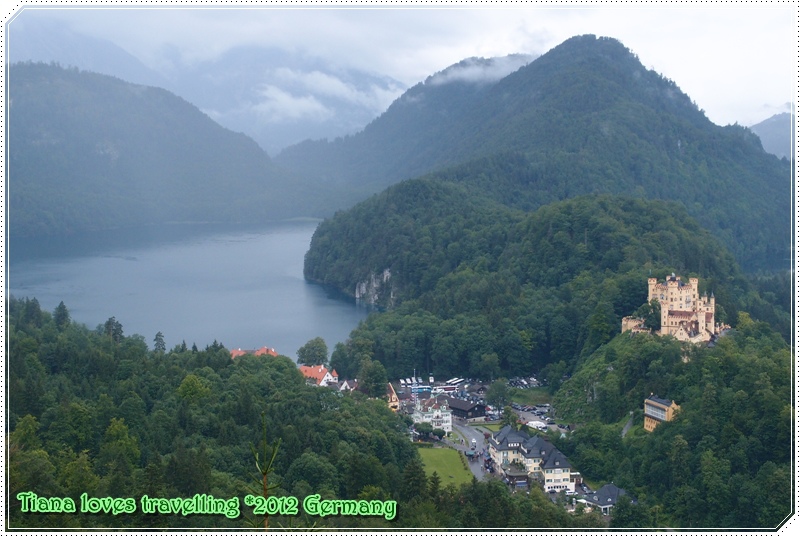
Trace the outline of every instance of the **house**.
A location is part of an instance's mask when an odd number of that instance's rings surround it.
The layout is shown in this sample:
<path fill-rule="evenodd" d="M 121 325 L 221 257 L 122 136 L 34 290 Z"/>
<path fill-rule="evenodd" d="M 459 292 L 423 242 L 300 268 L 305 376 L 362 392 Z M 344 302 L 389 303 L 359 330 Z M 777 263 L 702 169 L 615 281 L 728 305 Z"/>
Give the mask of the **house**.
<path fill-rule="evenodd" d="M 387 382 L 387 401 L 389 408 L 394 412 L 398 412 L 400 405 L 400 400 L 392 384 Z"/>
<path fill-rule="evenodd" d="M 655 278 L 648 278 L 648 301 L 657 300 L 661 307 L 661 313 L 659 335 L 670 335 L 681 341 L 696 343 L 707 343 L 731 327 L 715 322 L 715 298 L 712 292 L 710 298 L 705 292 L 701 298 L 698 293 L 699 278 L 689 278 L 688 284 L 673 273 L 661 283 Z M 625 317 L 622 321 L 622 332 L 629 330 L 635 333 L 649 331 L 643 326 L 644 320 L 633 317 Z"/>
<path fill-rule="evenodd" d="M 299 368 L 301 372 L 306 378 L 309 383 L 312 383 L 318 386 L 334 386 L 338 388 L 338 375 L 335 370 L 330 371 L 322 365 L 317 365 L 309 366 L 301 365 Z"/>
<path fill-rule="evenodd" d="M 337 383 L 337 387 L 340 392 L 352 392 L 358 388 L 358 383 L 357 379 L 351 380 L 347 379 Z"/>
<path fill-rule="evenodd" d="M 575 492 L 575 483 L 580 480 L 580 474 L 572 469 L 571 464 L 563 453 L 545 438 L 537 435 L 531 436 L 524 432 L 513 429 L 510 425 L 507 425 L 489 438 L 489 455 L 496 468 L 501 469 L 509 481 L 518 479 L 519 471 L 524 470 L 527 474 L 528 480 L 540 483 L 545 491 L 563 491 Z"/>
<path fill-rule="evenodd" d="M 254 350 L 242 350 L 241 348 L 230 350 L 231 359 L 247 354 L 251 354 L 257 356 L 267 355 L 270 356 L 278 356 L 277 351 L 273 348 L 269 348 L 265 346 L 261 348 Z"/>
<path fill-rule="evenodd" d="M 414 408 L 412 418 L 414 423 L 418 423 L 425 422 L 430 423 L 433 429 L 441 429 L 448 433 L 452 432 L 452 413 L 447 403 L 447 398 L 444 398 L 440 401 L 435 398 L 419 399 Z"/>
<path fill-rule="evenodd" d="M 603 515 L 609 515 L 612 509 L 616 504 L 621 496 L 626 495 L 626 491 L 611 483 L 604 485 L 596 492 L 585 497 L 586 503 L 591 506 L 600 509 Z"/>
<path fill-rule="evenodd" d="M 644 429 L 651 433 L 661 422 L 670 421 L 674 418 L 675 414 L 680 410 L 680 406 L 673 401 L 660 398 L 652 394 L 644 400 Z"/>
<path fill-rule="evenodd" d="M 467 401 L 450 397 L 446 397 L 447 403 L 451 410 L 453 417 L 472 422 L 473 421 L 485 421 L 486 411 L 485 405 L 474 402 Z"/>

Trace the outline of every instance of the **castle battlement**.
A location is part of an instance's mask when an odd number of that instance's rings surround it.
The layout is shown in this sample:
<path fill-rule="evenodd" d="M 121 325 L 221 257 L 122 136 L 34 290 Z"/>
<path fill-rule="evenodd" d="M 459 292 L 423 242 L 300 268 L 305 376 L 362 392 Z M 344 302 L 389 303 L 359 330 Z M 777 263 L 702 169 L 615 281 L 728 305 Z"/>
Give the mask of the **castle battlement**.
<path fill-rule="evenodd" d="M 727 327 L 715 323 L 715 299 L 713 293 L 710 297 L 705 294 L 699 296 L 698 288 L 699 284 L 698 278 L 689 278 L 688 284 L 673 273 L 660 283 L 656 278 L 648 278 L 648 301 L 657 300 L 661 307 L 661 327 L 658 333 L 662 335 L 671 335 L 682 341 L 689 341 L 697 343 L 709 341 Z M 622 322 L 622 332 L 629 330 L 636 332 L 643 332 L 642 321 L 627 317 Z"/>

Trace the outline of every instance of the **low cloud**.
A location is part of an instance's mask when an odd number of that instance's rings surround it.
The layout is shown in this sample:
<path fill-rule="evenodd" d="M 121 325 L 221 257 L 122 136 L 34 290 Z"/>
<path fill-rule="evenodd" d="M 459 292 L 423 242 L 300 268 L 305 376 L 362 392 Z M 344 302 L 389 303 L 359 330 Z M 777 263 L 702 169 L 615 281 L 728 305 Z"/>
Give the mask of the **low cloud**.
<path fill-rule="evenodd" d="M 488 59 L 482 58 L 469 58 L 433 75 L 426 80 L 426 84 L 439 85 L 455 82 L 491 83 L 503 78 L 534 60 L 535 56 L 520 54 L 514 54 L 508 56 Z"/>
<path fill-rule="evenodd" d="M 384 87 L 371 83 L 361 87 L 343 80 L 333 75 L 316 70 L 308 72 L 299 71 L 287 68 L 277 68 L 271 74 L 275 82 L 283 86 L 302 91 L 319 98 L 328 98 L 343 101 L 360 106 L 377 113 L 384 111 L 403 91 L 402 87 L 389 83 Z"/>
<path fill-rule="evenodd" d="M 266 121 L 272 123 L 281 123 L 302 120 L 325 121 L 333 117 L 334 112 L 325 106 L 312 95 L 294 95 L 282 89 L 272 85 L 267 85 L 261 92 L 262 100 L 253 106 L 253 110 Z"/>

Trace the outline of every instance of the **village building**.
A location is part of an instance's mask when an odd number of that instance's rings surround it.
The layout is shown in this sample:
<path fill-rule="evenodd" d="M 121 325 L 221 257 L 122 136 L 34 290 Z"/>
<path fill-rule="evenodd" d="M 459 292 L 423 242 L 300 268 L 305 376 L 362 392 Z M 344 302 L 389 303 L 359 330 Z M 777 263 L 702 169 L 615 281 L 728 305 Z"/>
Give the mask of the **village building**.
<path fill-rule="evenodd" d="M 565 455 L 544 437 L 537 435 L 531 436 L 524 432 L 515 430 L 508 424 L 489 438 L 489 455 L 495 467 L 501 470 L 510 483 L 518 483 L 523 477 L 528 482 L 538 482 L 546 492 L 575 492 L 575 484 L 580 481 L 580 474 L 574 470 Z"/>
<path fill-rule="evenodd" d="M 644 400 L 644 429 L 650 433 L 661 423 L 665 421 L 671 421 L 680 409 L 680 406 L 673 401 L 660 398 L 652 394 Z"/>
<path fill-rule="evenodd" d="M 627 494 L 625 490 L 616 486 L 612 483 L 603 486 L 593 494 L 587 495 L 584 499 L 586 504 L 598 509 L 605 515 L 610 515 L 612 509 L 617 503 L 620 497 Z"/>
<path fill-rule="evenodd" d="M 670 335 L 681 341 L 700 343 L 711 341 L 731 327 L 715 322 L 715 298 L 712 292 L 710 297 L 705 293 L 699 297 L 698 286 L 698 278 L 689 278 L 688 284 L 673 273 L 661 283 L 655 278 L 648 278 L 648 302 L 655 300 L 659 302 L 661 311 L 659 335 Z M 636 333 L 649 331 L 643 326 L 644 320 L 636 317 L 624 317 L 622 321 L 622 332 L 629 331 Z"/>
<path fill-rule="evenodd" d="M 387 382 L 387 403 L 390 409 L 394 412 L 398 412 L 400 405 L 400 400 L 392 384 Z"/>
<path fill-rule="evenodd" d="M 248 354 L 259 356 L 265 355 L 270 356 L 278 356 L 277 351 L 273 348 L 269 348 L 265 346 L 261 348 L 253 350 L 244 350 L 240 348 L 231 350 L 230 352 L 231 356 L 231 359 Z"/>
<path fill-rule="evenodd" d="M 302 365 L 298 367 L 300 371 L 306 378 L 308 383 L 312 383 L 318 386 L 328 386 L 339 387 L 338 382 L 338 375 L 335 370 L 329 371 L 324 365 L 316 365 L 310 366 Z"/>
<path fill-rule="evenodd" d="M 452 413 L 448 405 L 446 398 L 442 397 L 440 401 L 434 398 L 419 399 L 416 403 L 412 417 L 414 424 L 425 422 L 430 423 L 433 429 L 441 429 L 448 433 L 452 432 Z"/>
<path fill-rule="evenodd" d="M 470 422 L 481 421 L 485 421 L 486 411 L 486 406 L 482 404 L 454 398 L 450 397 L 446 397 L 447 403 L 451 410 L 453 417 L 461 419 Z"/>

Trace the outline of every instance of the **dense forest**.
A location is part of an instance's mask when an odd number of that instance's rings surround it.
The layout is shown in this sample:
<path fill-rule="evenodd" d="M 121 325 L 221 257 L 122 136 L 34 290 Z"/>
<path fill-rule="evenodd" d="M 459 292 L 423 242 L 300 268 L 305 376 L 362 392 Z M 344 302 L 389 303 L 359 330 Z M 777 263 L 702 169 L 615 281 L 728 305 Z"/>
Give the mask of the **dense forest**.
<path fill-rule="evenodd" d="M 588 355 L 619 333 L 622 317 L 634 314 L 647 300 L 647 277 L 663 278 L 672 272 L 701 278 L 701 292 L 715 293 L 718 319 L 734 325 L 741 310 L 769 323 L 788 340 L 791 332 L 790 278 L 769 275 L 754 280 L 742 274 L 731 254 L 677 203 L 605 196 L 581 197 L 546 206 L 528 214 L 468 195 L 462 186 L 424 179 L 402 183 L 319 225 L 306 258 L 306 277 L 353 294 L 360 281 L 375 283 L 367 297 L 388 310 L 371 316 L 332 354 L 332 363 L 342 375 L 352 374 L 365 354 L 384 363 L 391 378 L 405 377 L 415 368 L 443 378 L 467 374 L 483 379 L 543 372 L 555 391 L 563 375 L 572 373 Z"/>
<path fill-rule="evenodd" d="M 717 346 L 684 348 L 676 340 L 645 335 L 620 335 L 592 355 L 572 377 L 565 381 L 552 402 L 565 419 L 584 424 L 567 437 L 554 441 L 588 479 L 615 483 L 639 499 L 631 527 L 727 527 L 732 528 L 779 527 L 793 511 L 792 441 L 795 418 L 792 405 L 793 359 L 787 344 L 765 323 L 756 321 L 741 311 L 734 332 L 718 340 Z M 653 392 L 674 401 L 682 407 L 675 420 L 660 425 L 650 434 L 642 428 L 642 400 Z M 620 432 L 629 418 L 634 425 L 623 439 Z"/>
<path fill-rule="evenodd" d="M 404 377 L 415 369 L 443 378 L 466 375 L 486 381 L 534 373 L 545 382 L 559 419 L 574 425 L 574 433 L 552 439 L 589 481 L 613 482 L 639 499 L 616 513 L 613 524 L 623 527 L 777 527 L 791 511 L 792 357 L 787 341 L 791 333 L 791 279 L 787 274 L 745 276 L 724 246 L 675 203 L 606 196 L 587 196 L 554 203 L 527 214 L 470 196 L 462 185 L 423 179 L 404 182 L 321 224 L 307 256 L 308 277 L 353 290 L 359 278 L 373 281 L 370 296 L 386 309 L 371 315 L 332 353 L 331 364 L 346 375 L 368 358 L 384 364 L 390 377 Z M 673 272 L 700 278 L 700 292 L 715 294 L 717 319 L 734 326 L 712 346 L 685 345 L 671 337 L 620 334 L 621 316 L 651 314 L 646 303 L 648 277 L 663 278 Z M 654 393 L 680 403 L 681 411 L 674 422 L 663 424 L 650 434 L 642 430 L 642 400 Z"/>
<path fill-rule="evenodd" d="M 312 142 L 285 149 L 275 162 L 324 183 L 357 189 L 353 202 L 401 180 L 429 173 L 443 180 L 462 183 L 501 203 L 526 210 L 580 195 L 600 193 L 679 201 L 694 218 L 727 246 L 745 270 L 788 268 L 791 248 L 791 164 L 764 151 L 757 136 L 743 126 L 715 126 L 674 82 L 642 66 L 636 55 L 616 40 L 588 35 L 571 38 L 513 73 L 491 84 L 462 81 L 441 82 L 437 75 L 405 92 L 387 111 L 358 134 L 330 142 Z"/>
<path fill-rule="evenodd" d="M 7 528 L 67 527 L 104 528 L 204 527 L 245 528 L 264 524 L 244 502 L 245 496 L 263 490 L 254 452 L 275 458 L 269 477 L 271 496 L 303 498 L 316 493 L 323 499 L 359 499 L 397 502 L 394 518 L 365 516 L 312 516 L 300 509 L 296 516 L 280 515 L 268 517 L 271 528 L 402 527 L 598 527 L 605 524 L 596 514 L 569 515 L 538 490 L 528 495 L 512 495 L 501 482 L 474 482 L 460 487 L 442 486 L 437 474 L 427 478 L 415 446 L 408 439 L 408 421 L 390 411 L 383 399 L 370 399 L 357 392 L 348 395 L 307 385 L 294 362 L 285 357 L 242 356 L 232 361 L 228 350 L 216 342 L 203 350 L 182 345 L 166 351 L 157 335 L 151 351 L 142 335 L 125 336 L 122 324 L 113 317 L 93 331 L 72 321 L 63 302 L 52 312 L 42 311 L 36 299 L 9 299 L 7 303 L 8 349 L 8 451 Z M 144 513 L 139 498 L 190 498 L 197 493 L 220 499 L 240 498 L 240 513 L 213 515 Z M 25 491 L 46 498 L 71 498 L 79 508 L 73 513 L 22 512 Z M 95 498 L 134 498 L 135 510 L 116 514 L 79 512 L 82 494 Z"/>

